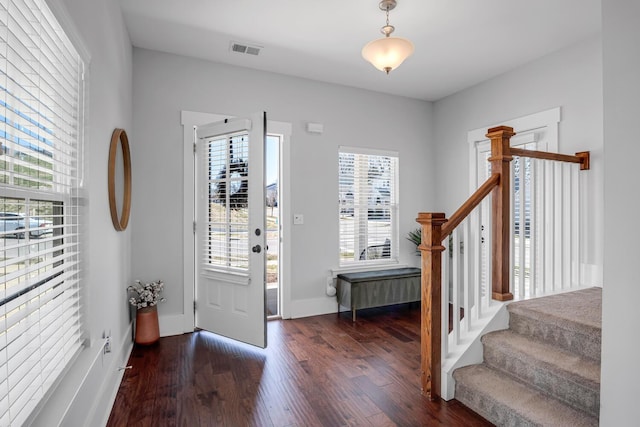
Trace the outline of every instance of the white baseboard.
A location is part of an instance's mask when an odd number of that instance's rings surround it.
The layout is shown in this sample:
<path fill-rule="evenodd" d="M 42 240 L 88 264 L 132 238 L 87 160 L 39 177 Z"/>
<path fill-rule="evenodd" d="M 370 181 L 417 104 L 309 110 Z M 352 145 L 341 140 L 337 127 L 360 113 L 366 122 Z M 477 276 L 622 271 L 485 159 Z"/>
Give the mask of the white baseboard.
<path fill-rule="evenodd" d="M 173 314 L 171 315 L 160 315 L 159 318 L 160 336 L 163 337 L 178 335 L 192 331 L 185 331 L 184 328 L 185 316 L 182 314 Z"/>
<path fill-rule="evenodd" d="M 337 301 L 335 297 L 326 296 L 324 297 L 300 300 L 291 300 L 290 307 L 291 318 L 297 318 L 334 313 L 337 313 Z M 182 314 L 172 314 L 168 315 L 159 315 L 159 319 L 160 333 L 161 337 L 171 336 L 191 332 L 185 329 L 185 316 Z"/>
<path fill-rule="evenodd" d="M 122 341 L 117 354 L 115 354 L 120 356 L 114 358 L 114 363 L 112 363 L 112 369 L 116 370 L 118 374 L 113 379 L 110 384 L 105 384 L 103 396 L 104 396 L 107 403 L 102 412 L 102 416 L 93 417 L 95 422 L 101 419 L 102 422 L 88 424 L 91 425 L 106 425 L 107 423 L 117 396 L 118 391 L 123 379 L 126 367 L 133 348 L 133 342 L 132 337 L 133 327 L 131 323 Z"/>
<path fill-rule="evenodd" d="M 603 283 L 603 277 L 602 270 L 599 265 L 591 264 L 583 264 L 581 274 L 582 272 L 582 286 L 593 286 L 602 287 Z"/>
<path fill-rule="evenodd" d="M 103 354 L 103 343 L 101 339 L 90 347 L 84 349 L 69 371 L 40 411 L 34 416 L 29 425 L 33 427 L 70 426 L 97 426 L 106 425 L 109 416 L 125 371 L 117 369 L 126 364 L 133 347 L 130 325 L 118 346 L 112 346 L 113 352 Z"/>
<path fill-rule="evenodd" d="M 333 313 L 337 313 L 337 301 L 335 297 L 324 296 L 326 297 L 298 300 L 291 300 L 291 318 L 297 318 L 328 314 Z"/>

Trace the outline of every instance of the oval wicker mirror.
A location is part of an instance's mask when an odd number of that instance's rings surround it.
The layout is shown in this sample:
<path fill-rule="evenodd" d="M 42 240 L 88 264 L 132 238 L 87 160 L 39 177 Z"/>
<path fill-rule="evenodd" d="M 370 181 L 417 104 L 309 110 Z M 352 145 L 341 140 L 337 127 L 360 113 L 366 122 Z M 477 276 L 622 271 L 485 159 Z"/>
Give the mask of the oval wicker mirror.
<path fill-rule="evenodd" d="M 117 231 L 123 231 L 127 228 L 130 213 L 131 203 L 131 164 L 129 144 L 127 135 L 125 130 L 116 128 L 112 135 L 109 152 L 108 167 L 108 183 L 109 201 L 111 216 L 114 227 Z M 121 200 L 117 199 L 118 191 L 117 193 L 116 183 L 118 176 L 116 176 L 118 153 L 120 147 L 122 158 L 122 181 L 123 187 L 121 192 Z M 121 206 L 121 213 L 118 212 L 118 206 Z"/>

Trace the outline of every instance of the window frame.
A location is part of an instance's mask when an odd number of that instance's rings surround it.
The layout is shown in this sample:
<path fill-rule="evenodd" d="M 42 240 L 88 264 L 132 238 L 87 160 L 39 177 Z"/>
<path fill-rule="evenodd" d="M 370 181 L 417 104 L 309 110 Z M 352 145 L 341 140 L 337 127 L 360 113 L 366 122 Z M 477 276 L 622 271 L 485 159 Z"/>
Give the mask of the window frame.
<path fill-rule="evenodd" d="M 84 150 L 87 86 L 89 55 L 64 7 L 57 2 L 46 0 L 34 0 L 28 4 L 17 2 L 6 3 L 11 7 L 0 11 L 5 17 L 12 16 L 12 8 L 19 13 L 26 13 L 26 9 L 17 8 L 33 6 L 32 11 L 42 20 L 34 21 L 40 25 L 51 25 L 49 32 L 40 29 L 43 42 L 50 41 L 50 47 L 39 45 L 51 54 L 64 47 L 71 55 L 75 64 L 68 75 L 75 100 L 67 111 L 74 118 L 70 123 L 56 123 L 55 150 L 52 175 L 60 175 L 71 169 L 72 175 L 61 178 L 52 178 L 52 189 L 22 187 L 6 183 L 0 184 L 0 196 L 4 199 L 24 200 L 25 210 L 32 203 L 52 203 L 51 224 L 45 225 L 52 229 L 51 235 L 26 237 L 23 246 L 44 246 L 45 242 L 59 241 L 45 251 L 60 259 L 48 264 L 61 272 L 45 274 L 31 288 L 36 289 L 52 281 L 59 281 L 62 287 L 70 292 L 65 297 L 65 290 L 52 300 L 59 300 L 53 310 L 61 310 L 63 315 L 72 318 L 73 330 L 63 332 L 69 344 L 55 369 L 48 379 L 40 381 L 37 394 L 29 396 L 28 404 L 9 409 L 10 402 L 4 401 L 6 411 L 0 406 L 0 420 L 10 416 L 10 423 L 30 423 L 44 406 L 82 351 L 88 344 L 86 327 L 83 323 L 85 317 L 83 281 L 84 274 L 82 248 L 87 244 L 84 232 L 84 208 L 88 196 L 84 190 Z M 46 357 L 51 354 L 42 351 L 42 344 L 37 344 L 37 354 L 38 366 L 42 367 L 38 376 L 45 378 L 47 374 Z M 54 335 L 46 333 L 55 328 L 45 322 L 37 336 L 41 343 L 55 339 Z M 29 115 L 32 125 L 44 126 L 40 116 Z M 13 84 L 21 86 L 25 84 L 7 68 L 7 73 L 16 80 Z M 58 161 L 63 155 L 69 158 L 69 164 L 61 167 Z M 46 313 L 50 308 L 41 303 L 36 311 Z M 37 73 L 39 83 L 37 88 L 41 88 L 45 84 L 41 73 Z M 28 224 L 35 215 L 27 211 L 24 219 Z M 0 398 L 16 401 L 21 398 L 11 398 L 1 392 Z M 11 42 L 7 36 L 3 47 L 8 50 Z M 61 137 L 68 146 L 60 151 Z M 46 107 L 58 106 L 62 103 L 57 100 Z M 3 22 L 2 27 L 5 34 L 11 32 Z M 41 295 L 28 296 L 30 303 Z M 37 103 L 43 102 L 43 97 L 36 95 Z M 29 256 L 41 257 L 37 250 Z M 13 18 L 5 18 L 10 27 Z M 11 108 L 17 108 L 18 104 L 7 104 Z M 44 141 L 36 136 L 30 135 L 37 141 Z M 73 182 L 65 189 L 65 181 Z M 13 115 L 19 115 L 19 111 L 12 111 Z M 30 385 L 25 394 L 34 387 Z M 7 170 L 8 175 L 16 172 Z M 11 128 L 6 122 L 7 131 Z M 1 59 L 7 61 L 8 55 Z M 23 295 L 30 295 L 28 290 Z M 27 120 L 26 115 L 20 117 Z M 6 334 L 4 327 L 2 333 Z"/>
<path fill-rule="evenodd" d="M 395 151 L 374 149 L 360 147 L 338 146 L 338 153 L 338 264 L 340 269 L 374 268 L 388 266 L 395 266 L 399 264 L 399 164 L 400 160 L 399 153 Z M 356 197 L 356 190 L 353 191 L 354 207 L 353 215 L 354 219 L 353 252 L 353 258 L 349 259 L 343 256 L 343 248 L 350 243 L 345 243 L 344 237 L 349 234 L 344 231 L 342 222 L 345 209 L 350 209 L 350 205 L 345 203 L 345 193 L 342 182 L 341 159 L 342 154 L 351 154 L 355 156 L 355 161 L 360 163 L 360 169 L 370 166 L 363 164 L 373 157 L 388 158 L 391 168 L 388 186 L 384 188 L 389 190 L 389 197 L 388 208 L 379 209 L 368 201 L 375 192 L 367 190 L 365 195 L 360 191 Z M 385 211 L 388 209 L 389 215 L 389 234 L 378 234 L 378 238 L 384 236 L 390 242 L 383 241 L 372 245 L 368 235 L 370 217 L 378 215 L 380 210 Z M 366 216 L 368 234 L 364 236 L 365 245 L 355 242 L 359 235 L 354 231 L 361 228 L 360 224 Z M 361 258 L 369 249 L 374 249 L 375 259 Z M 359 184 L 360 188 L 373 188 L 367 183 Z M 356 210 L 355 206 L 359 206 L 359 214 L 356 215 Z M 365 212 L 361 210 L 363 205 L 367 207 Z M 359 204 L 354 200 L 360 200 Z"/>
<path fill-rule="evenodd" d="M 224 237 L 220 239 L 212 238 L 210 229 L 206 234 L 205 253 L 208 261 L 203 263 L 203 268 L 209 272 L 230 273 L 245 277 L 249 277 L 249 258 L 250 254 L 249 235 L 249 223 L 248 216 L 245 220 L 232 222 L 231 219 L 238 210 L 232 206 L 232 197 L 237 194 L 247 205 L 239 209 L 248 209 L 248 195 L 246 189 L 240 193 L 244 186 L 248 186 L 248 169 L 250 165 L 248 142 L 249 132 L 244 130 L 231 132 L 211 138 L 206 138 L 206 146 L 201 160 L 203 169 L 208 179 L 208 187 L 216 184 L 217 192 L 221 193 L 224 200 L 222 206 L 224 213 L 217 222 L 212 219 L 214 215 L 209 207 L 206 222 L 209 229 L 213 226 L 222 227 Z M 224 151 L 223 169 L 211 170 L 211 163 L 216 161 L 216 154 L 220 155 Z M 240 145 L 240 157 L 234 158 L 238 160 L 236 167 L 232 168 L 233 160 L 234 144 Z M 238 246 L 234 248 L 231 243 L 235 228 L 235 233 L 243 234 Z M 211 146 L 224 140 L 224 150 L 215 150 Z M 223 262 L 213 262 L 213 258 L 219 258 Z M 214 247 L 221 248 L 217 253 Z M 209 206 L 213 202 L 209 200 Z M 239 188 L 234 187 L 239 184 Z"/>

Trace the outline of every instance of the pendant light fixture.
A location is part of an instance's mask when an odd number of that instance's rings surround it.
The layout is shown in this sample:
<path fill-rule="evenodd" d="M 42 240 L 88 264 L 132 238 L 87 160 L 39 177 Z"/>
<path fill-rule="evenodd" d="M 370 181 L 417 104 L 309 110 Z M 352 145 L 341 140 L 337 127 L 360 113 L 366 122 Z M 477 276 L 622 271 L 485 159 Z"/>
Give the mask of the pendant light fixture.
<path fill-rule="evenodd" d="M 386 25 L 382 27 L 380 31 L 384 34 L 385 37 L 369 42 L 362 50 L 362 56 L 376 68 L 389 74 L 390 71 L 398 67 L 408 57 L 414 53 L 414 47 L 412 42 L 404 38 L 396 37 L 390 37 L 395 29 L 389 22 L 389 12 L 395 8 L 397 4 L 397 0 L 382 0 L 379 4 L 379 8 L 386 12 Z"/>

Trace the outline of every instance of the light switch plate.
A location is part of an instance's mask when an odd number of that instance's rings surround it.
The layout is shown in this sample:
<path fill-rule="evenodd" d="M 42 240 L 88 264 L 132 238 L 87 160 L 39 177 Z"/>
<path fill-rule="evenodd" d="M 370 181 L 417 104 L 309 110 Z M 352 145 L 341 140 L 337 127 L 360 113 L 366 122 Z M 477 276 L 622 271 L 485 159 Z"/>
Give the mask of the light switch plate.
<path fill-rule="evenodd" d="M 294 214 L 293 217 L 293 224 L 296 225 L 300 225 L 304 224 L 304 218 L 303 214 Z"/>

